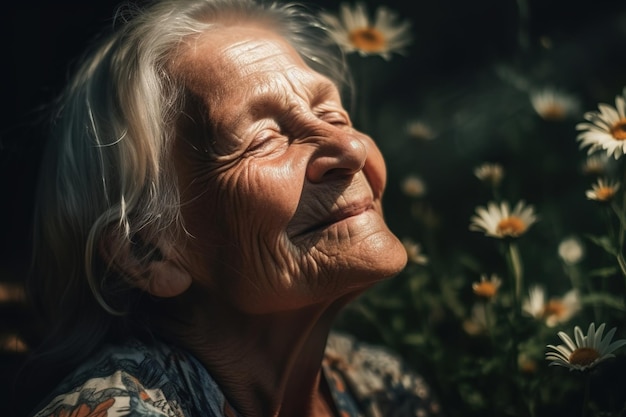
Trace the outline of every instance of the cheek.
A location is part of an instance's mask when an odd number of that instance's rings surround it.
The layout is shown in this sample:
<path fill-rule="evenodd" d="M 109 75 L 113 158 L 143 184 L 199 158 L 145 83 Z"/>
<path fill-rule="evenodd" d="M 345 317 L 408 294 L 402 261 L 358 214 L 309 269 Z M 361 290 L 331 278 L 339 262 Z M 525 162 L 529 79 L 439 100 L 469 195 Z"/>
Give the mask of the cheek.
<path fill-rule="evenodd" d="M 218 186 L 220 203 L 218 207 L 222 211 L 222 218 L 227 221 L 234 237 L 241 242 L 248 242 L 274 241 L 285 232 L 287 225 L 295 213 L 302 191 L 303 181 L 291 165 L 286 164 L 258 165 L 244 162 L 219 179 Z"/>
<path fill-rule="evenodd" d="M 363 171 L 369 182 L 375 198 L 380 198 L 382 195 L 386 186 L 386 165 L 382 154 L 372 139 L 369 137 L 363 140 L 367 148 L 368 156 L 364 166 Z"/>

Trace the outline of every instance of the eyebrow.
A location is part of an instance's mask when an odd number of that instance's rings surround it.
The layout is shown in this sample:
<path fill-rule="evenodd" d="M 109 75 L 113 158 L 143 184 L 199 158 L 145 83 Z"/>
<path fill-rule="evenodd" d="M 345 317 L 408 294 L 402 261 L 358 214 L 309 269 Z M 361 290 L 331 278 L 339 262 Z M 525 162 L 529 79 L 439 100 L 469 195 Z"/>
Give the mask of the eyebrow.
<path fill-rule="evenodd" d="M 311 98 L 311 102 L 313 106 L 317 105 L 323 98 L 333 95 L 339 95 L 338 89 L 336 85 L 330 81 L 325 81 L 317 84 L 315 89 L 312 92 Z"/>
<path fill-rule="evenodd" d="M 253 115 L 260 118 L 267 114 L 271 109 L 276 107 L 276 103 L 284 102 L 289 105 L 290 101 L 286 101 L 284 95 L 275 91 L 266 91 L 257 95 L 253 95 L 248 102 L 249 113 Z M 317 105 L 327 97 L 337 94 L 337 87 L 330 81 L 326 80 L 326 81 L 317 82 L 309 89 L 309 93 L 307 94 L 311 107 L 315 107 Z"/>

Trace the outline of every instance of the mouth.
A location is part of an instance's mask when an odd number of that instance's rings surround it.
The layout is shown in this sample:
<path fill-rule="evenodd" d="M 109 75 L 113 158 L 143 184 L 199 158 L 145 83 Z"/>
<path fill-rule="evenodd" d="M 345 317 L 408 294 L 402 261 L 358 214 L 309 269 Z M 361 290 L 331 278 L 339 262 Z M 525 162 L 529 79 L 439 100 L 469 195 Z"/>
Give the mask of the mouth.
<path fill-rule="evenodd" d="M 310 227 L 306 228 L 297 234 L 297 236 L 305 235 L 321 231 L 331 226 L 360 215 L 370 210 L 374 210 L 374 206 L 371 199 L 364 201 L 343 206 L 333 211 L 321 221 L 316 223 Z"/>

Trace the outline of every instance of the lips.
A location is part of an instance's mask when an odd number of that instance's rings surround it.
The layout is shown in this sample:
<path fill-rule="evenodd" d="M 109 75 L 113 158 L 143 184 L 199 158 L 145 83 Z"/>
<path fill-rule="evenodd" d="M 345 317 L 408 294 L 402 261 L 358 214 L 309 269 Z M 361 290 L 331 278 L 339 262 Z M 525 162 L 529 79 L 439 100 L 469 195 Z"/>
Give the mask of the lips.
<path fill-rule="evenodd" d="M 367 198 L 362 200 L 349 203 L 343 202 L 340 207 L 337 207 L 331 210 L 329 214 L 313 224 L 312 226 L 306 228 L 295 235 L 296 237 L 320 231 L 332 225 L 340 222 L 352 217 L 354 217 L 374 208 L 372 198 Z"/>

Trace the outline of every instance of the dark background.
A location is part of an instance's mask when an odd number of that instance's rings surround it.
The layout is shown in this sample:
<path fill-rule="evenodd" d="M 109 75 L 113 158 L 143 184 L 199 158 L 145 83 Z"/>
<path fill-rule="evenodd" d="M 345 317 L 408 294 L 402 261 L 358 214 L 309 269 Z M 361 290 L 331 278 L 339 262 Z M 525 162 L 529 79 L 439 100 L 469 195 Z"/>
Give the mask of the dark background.
<path fill-rule="evenodd" d="M 2 94 L 5 103 L 1 112 L 0 137 L 0 195 L 2 210 L 0 229 L 0 282 L 20 283 L 27 271 L 30 239 L 29 229 L 38 164 L 47 126 L 47 106 L 60 91 L 80 53 L 101 30 L 109 25 L 118 1 L 83 1 L 81 2 L 59 1 L 12 2 L 4 6 L 0 26 L 3 41 L 2 56 L 3 75 Z M 396 101 L 408 100 L 420 85 L 455 83 L 491 62 L 510 58 L 516 52 L 518 37 L 518 8 L 514 0 L 446 0 L 417 2 L 396 0 L 384 3 L 413 22 L 414 41 L 387 91 L 393 91 Z M 546 35 L 555 40 L 566 38 L 594 44 L 585 50 L 595 51 L 590 60 L 604 59 L 608 74 L 624 73 L 626 55 L 622 49 L 611 50 L 613 39 L 604 33 L 605 23 L 626 10 L 623 2 L 612 0 L 597 0 L 592 3 L 580 0 L 533 0 L 529 4 L 532 17 L 528 27 L 528 36 L 533 42 Z M 14 331 L 28 339 L 29 314 L 19 301 L 0 302 L 0 334 Z M 5 352 L 0 363 L 0 416 L 4 416 L 3 405 L 10 396 L 10 377 L 18 367 L 23 355 Z M 585 56 L 570 57 L 576 64 L 569 71 L 585 71 Z M 318 1 L 317 5 L 336 12 L 338 2 Z M 382 2 L 368 1 L 371 11 Z"/>
<path fill-rule="evenodd" d="M 3 12 L 1 27 L 4 44 L 2 51 L 3 72 L 2 95 L 4 102 L 0 127 L 0 190 L 3 199 L 1 232 L 0 269 L 1 274 L 22 274 L 29 247 L 29 228 L 34 187 L 40 151 L 45 137 L 46 107 L 60 90 L 80 53 L 101 30 L 109 25 L 118 1 L 81 2 L 60 1 L 10 2 Z M 517 34 L 517 10 L 514 0 L 448 0 L 432 2 L 406 2 L 397 0 L 385 3 L 403 18 L 411 19 L 416 37 L 395 83 L 426 83 L 447 78 L 457 79 L 459 75 L 480 67 L 491 60 L 505 58 L 514 51 Z M 570 37 L 595 31 L 602 33 L 603 22 L 624 11 L 624 3 L 616 0 L 596 0 L 593 4 L 579 0 L 536 0 L 529 3 L 532 14 L 529 31 L 533 38 L 545 35 Z M 337 8 L 336 2 L 318 1 L 314 3 L 334 12 Z M 624 61 L 624 50 L 614 50 L 615 67 Z M 606 48 L 612 40 L 599 38 L 597 49 Z M 369 1 L 371 11 L 380 3 Z M 395 89 L 397 94 L 411 89 Z"/>

